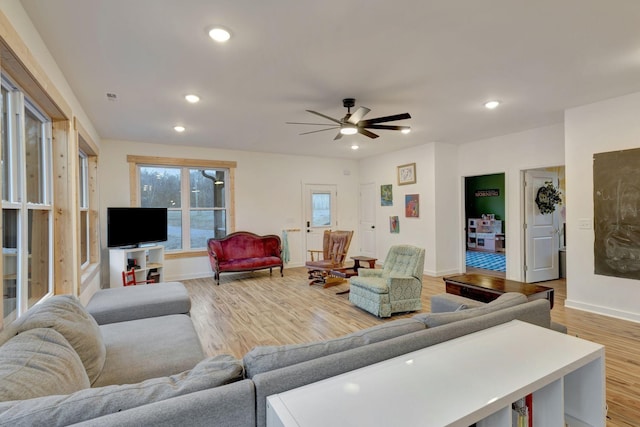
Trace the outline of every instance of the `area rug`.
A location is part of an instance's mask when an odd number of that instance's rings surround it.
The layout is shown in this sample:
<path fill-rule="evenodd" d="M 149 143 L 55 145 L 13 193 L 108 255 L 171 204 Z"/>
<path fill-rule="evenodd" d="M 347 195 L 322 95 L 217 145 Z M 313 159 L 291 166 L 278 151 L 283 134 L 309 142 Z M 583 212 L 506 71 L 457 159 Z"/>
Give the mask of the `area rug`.
<path fill-rule="evenodd" d="M 466 251 L 466 264 L 468 267 L 472 267 L 502 272 L 506 272 L 506 258 L 504 253 L 497 253 L 473 251 Z"/>

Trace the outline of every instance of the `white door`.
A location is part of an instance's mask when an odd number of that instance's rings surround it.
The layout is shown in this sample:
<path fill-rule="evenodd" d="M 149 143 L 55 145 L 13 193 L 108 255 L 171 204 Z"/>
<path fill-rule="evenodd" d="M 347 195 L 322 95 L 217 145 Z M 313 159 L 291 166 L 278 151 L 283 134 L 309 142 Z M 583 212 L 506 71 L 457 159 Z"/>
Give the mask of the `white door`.
<path fill-rule="evenodd" d="M 525 237 L 525 282 L 529 283 L 550 280 L 559 279 L 559 222 L 557 209 L 552 213 L 542 214 L 535 201 L 539 189 L 548 182 L 552 182 L 554 186 L 558 187 L 558 176 L 556 172 L 536 170 L 525 171 L 525 223 L 524 227 Z"/>
<path fill-rule="evenodd" d="M 304 214 L 306 238 L 305 241 L 307 254 L 306 259 L 310 260 L 309 250 L 323 250 L 323 236 L 325 229 L 337 229 L 336 208 L 337 190 L 336 185 L 320 185 L 304 184 Z"/>
<path fill-rule="evenodd" d="M 359 230 L 360 242 L 359 255 L 371 257 L 375 257 L 376 240 L 375 219 L 375 213 L 377 198 L 376 187 L 374 183 L 360 184 L 359 225 Z"/>

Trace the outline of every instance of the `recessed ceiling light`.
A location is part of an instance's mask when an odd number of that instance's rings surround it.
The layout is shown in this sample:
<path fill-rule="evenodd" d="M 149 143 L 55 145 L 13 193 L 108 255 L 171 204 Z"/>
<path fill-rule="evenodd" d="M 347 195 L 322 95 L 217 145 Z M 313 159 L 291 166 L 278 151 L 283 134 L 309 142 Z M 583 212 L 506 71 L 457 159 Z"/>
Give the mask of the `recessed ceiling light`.
<path fill-rule="evenodd" d="M 495 101 L 489 101 L 484 104 L 484 106 L 488 109 L 494 109 L 500 105 L 500 103 L 501 102 L 493 100 Z"/>
<path fill-rule="evenodd" d="M 207 30 L 209 37 L 211 37 L 214 41 L 219 42 L 225 42 L 229 40 L 231 36 L 230 32 L 227 29 L 217 26 L 211 28 Z"/>
<path fill-rule="evenodd" d="M 195 103 L 199 102 L 200 98 L 200 97 L 194 94 L 187 94 L 186 96 L 185 94 L 185 99 L 190 103 Z"/>
<path fill-rule="evenodd" d="M 175 131 L 180 133 L 185 131 L 185 127 L 183 126 L 178 125 L 173 127 Z"/>
<path fill-rule="evenodd" d="M 358 150 L 359 148 L 360 147 L 356 144 L 353 144 L 351 147 L 352 150 Z"/>
<path fill-rule="evenodd" d="M 410 127 L 406 127 L 406 128 L 401 129 L 401 133 L 405 134 L 409 134 L 411 132 L 411 128 Z"/>

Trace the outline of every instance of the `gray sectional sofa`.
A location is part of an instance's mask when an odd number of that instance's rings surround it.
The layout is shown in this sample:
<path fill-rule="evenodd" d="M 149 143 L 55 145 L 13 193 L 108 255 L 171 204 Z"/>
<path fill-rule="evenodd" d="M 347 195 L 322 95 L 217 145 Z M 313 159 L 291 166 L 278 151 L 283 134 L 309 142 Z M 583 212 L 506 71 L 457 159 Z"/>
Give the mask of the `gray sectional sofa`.
<path fill-rule="evenodd" d="M 458 311 L 438 313 L 424 313 L 408 318 L 388 321 L 380 325 L 330 340 L 304 344 L 256 347 L 246 354 L 241 362 L 225 355 L 206 359 L 192 342 L 186 348 L 166 337 L 177 354 L 189 353 L 190 366 L 183 372 L 177 373 L 184 366 L 164 366 L 166 374 L 154 373 L 155 377 L 143 379 L 131 370 L 145 369 L 138 365 L 121 368 L 121 375 L 110 380 L 113 385 L 87 386 L 90 380 L 81 378 L 87 371 L 77 366 L 76 392 L 60 386 L 56 394 L 42 397 L 14 396 L 9 399 L 1 393 L 8 376 L 0 369 L 0 425 L 31 425 L 134 426 L 172 426 L 176 425 L 205 426 L 266 426 L 266 397 L 333 376 L 516 319 L 548 328 L 552 327 L 549 304 L 546 300 L 528 302 L 522 294 L 506 294 L 488 304 L 464 309 L 464 304 L 450 305 Z M 127 323 L 130 329 L 143 325 L 129 322 L 153 322 L 166 316 L 165 322 L 185 314 L 171 314 L 113 323 Z M 163 359 L 164 355 L 155 343 L 155 352 L 147 352 L 145 360 Z M 0 348 L 0 362 L 7 344 L 29 331 L 12 335 Z M 61 357 L 75 359 L 68 354 L 75 352 L 72 344 Z M 38 334 L 43 329 L 56 329 L 57 325 L 39 325 Z M 33 340 L 50 343 L 52 339 L 38 335 Z M 100 334 L 108 324 L 96 326 Z M 146 332 L 152 329 L 151 323 L 143 327 Z M 79 356 L 74 363 L 83 363 Z M 125 328 L 120 328 L 120 333 L 126 334 Z M 130 375 L 137 380 L 128 381 Z"/>

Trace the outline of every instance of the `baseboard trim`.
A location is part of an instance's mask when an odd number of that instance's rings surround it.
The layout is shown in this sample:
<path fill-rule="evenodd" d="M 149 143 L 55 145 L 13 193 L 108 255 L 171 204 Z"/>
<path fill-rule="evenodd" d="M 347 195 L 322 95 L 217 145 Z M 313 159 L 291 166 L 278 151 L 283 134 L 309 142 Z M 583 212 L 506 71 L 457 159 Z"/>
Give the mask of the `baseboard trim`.
<path fill-rule="evenodd" d="M 602 306 L 595 305 L 567 299 L 565 302 L 565 307 L 579 310 L 624 320 L 640 323 L 640 314 L 617 310 Z"/>

